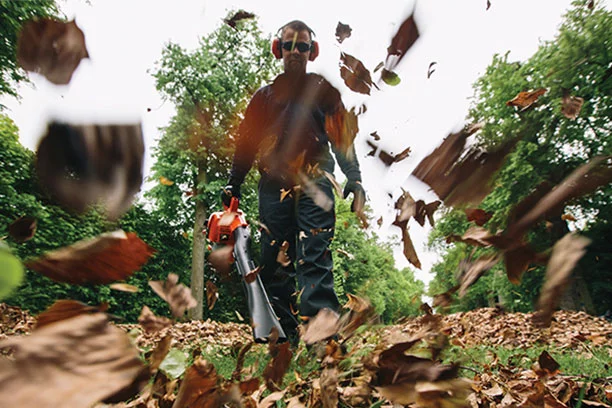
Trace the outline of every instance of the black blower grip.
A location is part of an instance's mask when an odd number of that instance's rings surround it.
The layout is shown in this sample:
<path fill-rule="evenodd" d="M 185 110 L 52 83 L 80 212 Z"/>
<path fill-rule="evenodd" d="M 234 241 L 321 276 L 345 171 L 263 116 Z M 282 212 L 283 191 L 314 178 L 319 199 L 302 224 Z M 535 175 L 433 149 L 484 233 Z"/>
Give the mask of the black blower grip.
<path fill-rule="evenodd" d="M 272 329 L 276 327 L 279 334 L 279 343 L 288 340 L 272 307 L 265 291 L 259 275 L 251 283 L 247 283 L 244 278 L 248 273 L 256 268 L 248 253 L 250 234 L 248 226 L 243 226 L 235 229 L 234 234 L 235 243 L 233 251 L 235 262 L 247 294 L 248 308 L 251 315 L 251 321 L 253 328 L 253 334 L 256 342 L 261 343 L 267 342 Z"/>

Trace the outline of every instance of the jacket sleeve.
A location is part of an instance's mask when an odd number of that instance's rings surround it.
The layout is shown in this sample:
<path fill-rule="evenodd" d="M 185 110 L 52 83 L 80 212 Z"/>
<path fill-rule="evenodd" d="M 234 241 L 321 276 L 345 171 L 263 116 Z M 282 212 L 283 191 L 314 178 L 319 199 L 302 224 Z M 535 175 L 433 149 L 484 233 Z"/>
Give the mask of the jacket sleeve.
<path fill-rule="evenodd" d="M 265 96 L 265 88 L 261 88 L 254 95 L 248 105 L 243 119 L 239 127 L 237 142 L 228 184 L 235 185 L 241 185 L 252 166 L 256 155 L 260 145 L 266 124 L 267 99 Z"/>
<path fill-rule="evenodd" d="M 347 111 L 338 96 L 338 99 L 335 104 L 330 110 L 330 114 L 326 121 L 326 130 L 337 162 L 342 171 L 346 176 L 348 180 L 355 181 L 361 181 L 361 173 L 354 146 L 353 141 L 358 130 L 356 115 L 352 112 Z"/>
<path fill-rule="evenodd" d="M 348 180 L 353 181 L 361 181 L 361 174 L 359 165 L 354 147 L 352 144 L 346 151 L 338 150 L 332 143 L 332 151 L 333 151 L 339 166 L 344 174 L 345 174 Z"/>

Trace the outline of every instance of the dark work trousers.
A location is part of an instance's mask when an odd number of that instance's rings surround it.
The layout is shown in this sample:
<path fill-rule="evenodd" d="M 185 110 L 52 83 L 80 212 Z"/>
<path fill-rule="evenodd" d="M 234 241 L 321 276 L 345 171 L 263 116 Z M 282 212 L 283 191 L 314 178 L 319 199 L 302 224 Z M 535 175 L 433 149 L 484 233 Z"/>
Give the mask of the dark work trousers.
<path fill-rule="evenodd" d="M 293 192 L 281 199 L 281 188 L 278 183 L 263 175 L 259 185 L 259 206 L 260 220 L 270 230 L 269 235 L 264 229 L 261 233 L 261 268 L 260 275 L 274 309 L 283 327 L 287 334 L 294 333 L 298 325 L 296 304 L 299 296 L 299 315 L 310 317 L 315 316 L 320 309 L 325 307 L 338 312 L 339 302 L 334 289 L 332 254 L 329 248 L 334 235 L 335 215 L 333 204 L 331 210 L 327 211 L 320 207 L 308 196 L 302 192 Z M 288 255 L 292 261 L 285 268 L 277 262 L 278 251 L 285 240 L 289 243 Z M 334 198 L 331 184 L 327 178 L 323 177 L 313 181 L 333 202 Z"/>

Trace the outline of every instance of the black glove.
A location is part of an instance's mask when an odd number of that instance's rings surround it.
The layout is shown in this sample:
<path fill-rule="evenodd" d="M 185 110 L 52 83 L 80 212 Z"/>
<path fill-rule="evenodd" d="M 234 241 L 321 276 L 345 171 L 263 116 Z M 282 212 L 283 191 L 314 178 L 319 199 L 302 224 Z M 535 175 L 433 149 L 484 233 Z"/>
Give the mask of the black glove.
<path fill-rule="evenodd" d="M 221 196 L 222 202 L 224 206 L 229 207 L 231 202 L 231 197 L 235 197 L 240 200 L 241 196 L 240 189 L 240 185 L 234 185 L 230 184 L 226 186 L 221 190 Z"/>
<path fill-rule="evenodd" d="M 347 198 L 350 193 L 353 193 L 353 201 L 351 207 L 351 212 L 361 213 L 364 209 L 366 197 L 365 191 L 360 181 L 354 180 L 349 180 L 346 184 L 344 188 L 343 195 L 345 199 Z"/>

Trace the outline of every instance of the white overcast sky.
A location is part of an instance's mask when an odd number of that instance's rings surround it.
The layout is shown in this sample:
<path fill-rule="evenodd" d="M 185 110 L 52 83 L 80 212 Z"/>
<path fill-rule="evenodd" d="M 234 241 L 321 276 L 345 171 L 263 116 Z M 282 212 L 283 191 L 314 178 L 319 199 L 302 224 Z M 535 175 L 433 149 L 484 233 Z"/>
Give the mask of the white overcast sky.
<path fill-rule="evenodd" d="M 59 0 L 60 7 L 69 19 L 74 18 L 84 32 L 90 59 L 82 61 L 68 86 L 55 86 L 35 74 L 31 75 L 33 85 L 20 86 L 21 101 L 3 98 L 0 102 L 8 107 L 7 114 L 19 125 L 21 142 L 34 151 L 49 118 L 60 118 L 71 122 L 92 123 L 142 122 L 147 147 L 146 170 L 152 165 L 151 148 L 160 134 L 158 128 L 165 126 L 174 112 L 173 104 L 162 101 L 147 70 L 152 69 L 165 43 L 172 41 L 192 50 L 200 38 L 219 26 L 228 9 L 243 9 L 259 15 L 262 31 L 266 34 L 275 33 L 280 26 L 293 19 L 301 19 L 312 27 L 320 44 L 321 55 L 308 69 L 324 75 L 341 90 L 345 104 L 349 107 L 366 103 L 368 111 L 360 117 L 360 132 L 356 141 L 365 186 L 376 218 L 383 215 L 384 223 L 381 229 L 373 226 L 380 235 L 399 234 L 397 228 L 389 225 L 393 219 L 393 200 L 386 195 L 399 196 L 401 185 L 416 199 L 432 200 L 437 198 L 426 187 L 409 175 L 418 162 L 436 146 L 451 130 L 464 124 L 474 81 L 483 73 L 495 53 L 510 53 L 510 59 L 524 60 L 534 53 L 541 41 L 552 39 L 571 0 L 491 0 L 491 8 L 486 11 L 486 0 L 429 0 L 413 1 L 382 0 L 363 2 L 352 0 L 318 0 L 282 2 L 270 0 L 89 0 Z M 380 84 L 381 91 L 373 90 L 371 96 L 356 94 L 345 87 L 339 75 L 338 62 L 340 50 L 358 57 L 370 71 L 386 56 L 386 49 L 394 33 L 413 8 L 421 36 L 397 68 L 402 83 L 394 88 Z M 396 153 L 411 145 L 413 154 L 406 160 L 387 168 L 374 158 L 368 157 L 365 142 L 374 130 L 381 136 L 381 147 Z M 428 272 L 438 256 L 423 249 L 429 228 L 422 228 L 411 219 L 410 232 L 424 268 L 415 272 L 419 279 L 429 283 L 432 277 Z M 339 21 L 352 26 L 352 36 L 339 45 L 335 39 L 335 27 Z M 408 265 L 398 244 L 395 259 L 400 268 Z M 428 65 L 433 61 L 437 62 L 433 75 L 427 80 Z"/>

